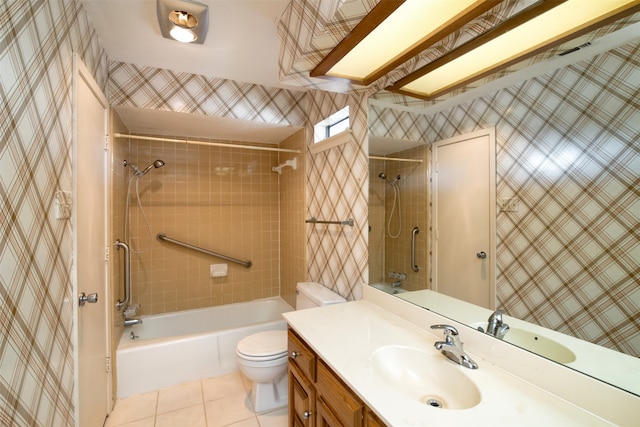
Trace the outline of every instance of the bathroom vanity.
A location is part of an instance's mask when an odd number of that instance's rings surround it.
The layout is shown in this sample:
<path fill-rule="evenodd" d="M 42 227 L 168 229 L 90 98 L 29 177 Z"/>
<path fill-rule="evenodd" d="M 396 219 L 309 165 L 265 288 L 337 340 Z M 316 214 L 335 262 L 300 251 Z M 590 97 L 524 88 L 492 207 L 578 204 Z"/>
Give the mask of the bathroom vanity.
<path fill-rule="evenodd" d="M 328 366 L 322 359 L 318 357 L 305 341 L 298 336 L 293 330 L 289 329 L 288 334 L 289 369 L 289 426 L 363 426 L 375 427 L 385 425 L 363 402 Z"/>
<path fill-rule="evenodd" d="M 283 314 L 289 325 L 289 426 L 462 426 L 507 425 L 530 426 L 632 426 L 640 417 L 640 398 L 559 366 L 550 361 L 483 334 L 473 334 L 462 325 L 377 290 L 368 289 L 363 300 L 323 307 L 291 312 Z M 469 369 L 454 363 L 433 347 L 434 343 L 443 339 L 441 331 L 432 331 L 430 325 L 447 323 L 459 329 L 465 350 L 478 365 L 478 369 Z"/>

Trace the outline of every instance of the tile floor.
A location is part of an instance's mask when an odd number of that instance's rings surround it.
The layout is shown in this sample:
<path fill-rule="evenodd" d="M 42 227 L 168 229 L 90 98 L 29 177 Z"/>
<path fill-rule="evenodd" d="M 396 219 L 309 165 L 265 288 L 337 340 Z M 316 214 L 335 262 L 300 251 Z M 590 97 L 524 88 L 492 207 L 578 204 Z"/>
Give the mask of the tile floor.
<path fill-rule="evenodd" d="M 117 401 L 114 409 L 105 423 L 105 427 L 220 427 L 224 426 L 247 427 L 287 427 L 287 408 L 270 412 L 257 414 L 253 410 L 249 395 L 251 383 L 239 373 L 227 375 L 188 383 L 139 395 L 128 397 Z"/>

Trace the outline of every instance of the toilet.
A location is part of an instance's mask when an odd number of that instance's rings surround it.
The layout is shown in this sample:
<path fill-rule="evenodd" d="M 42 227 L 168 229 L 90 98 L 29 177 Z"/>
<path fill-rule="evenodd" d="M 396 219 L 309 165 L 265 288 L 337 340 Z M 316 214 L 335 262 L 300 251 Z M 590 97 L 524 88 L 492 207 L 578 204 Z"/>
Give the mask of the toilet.
<path fill-rule="evenodd" d="M 287 330 L 274 330 L 261 332 L 245 337 L 237 344 L 236 351 L 238 364 L 241 372 L 253 382 L 251 397 L 255 412 L 261 412 L 286 406 L 288 398 L 287 381 Z M 320 284 L 315 282 L 302 282 L 297 284 L 296 310 L 347 302 L 344 298 Z"/>

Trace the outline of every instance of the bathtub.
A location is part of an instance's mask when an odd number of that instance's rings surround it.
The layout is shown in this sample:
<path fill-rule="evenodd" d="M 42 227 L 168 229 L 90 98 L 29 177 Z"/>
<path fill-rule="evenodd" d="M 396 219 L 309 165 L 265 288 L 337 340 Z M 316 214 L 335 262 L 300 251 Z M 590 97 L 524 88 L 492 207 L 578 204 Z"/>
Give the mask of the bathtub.
<path fill-rule="evenodd" d="M 371 286 L 384 292 L 391 294 L 395 294 L 407 292 L 409 291 L 400 287 L 394 287 L 386 283 L 373 283 L 375 284 L 371 284 Z"/>
<path fill-rule="evenodd" d="M 276 297 L 235 304 L 146 316 L 142 316 L 143 324 L 126 327 L 116 350 L 117 386 L 117 396 L 121 398 L 191 381 L 227 374 L 238 370 L 235 351 L 237 343 L 243 338 L 256 332 L 268 330 L 286 329 L 286 323 L 282 317 L 282 313 L 294 310 L 283 299 Z M 131 340 L 131 332 L 136 338 Z"/>

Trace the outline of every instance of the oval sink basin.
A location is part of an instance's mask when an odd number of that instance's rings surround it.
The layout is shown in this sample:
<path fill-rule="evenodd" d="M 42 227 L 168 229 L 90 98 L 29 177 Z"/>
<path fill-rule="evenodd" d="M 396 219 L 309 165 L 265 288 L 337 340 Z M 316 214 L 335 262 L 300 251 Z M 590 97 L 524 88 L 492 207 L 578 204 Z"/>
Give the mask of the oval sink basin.
<path fill-rule="evenodd" d="M 376 350 L 372 356 L 372 374 L 387 387 L 397 393 L 435 408 L 440 408 L 457 410 L 470 408 L 480 403 L 481 395 L 476 385 L 460 371 L 461 367 L 456 366 L 442 355 L 402 346 L 387 346 Z"/>
<path fill-rule="evenodd" d="M 526 330 L 511 327 L 502 340 L 559 363 L 565 364 L 574 362 L 576 358 L 575 354 L 567 347 L 551 339 L 539 334 Z M 475 329 L 481 327 L 486 331 L 486 322 L 479 322 L 471 325 Z"/>

